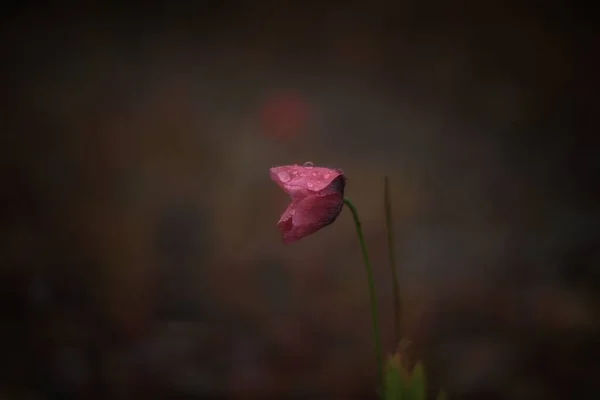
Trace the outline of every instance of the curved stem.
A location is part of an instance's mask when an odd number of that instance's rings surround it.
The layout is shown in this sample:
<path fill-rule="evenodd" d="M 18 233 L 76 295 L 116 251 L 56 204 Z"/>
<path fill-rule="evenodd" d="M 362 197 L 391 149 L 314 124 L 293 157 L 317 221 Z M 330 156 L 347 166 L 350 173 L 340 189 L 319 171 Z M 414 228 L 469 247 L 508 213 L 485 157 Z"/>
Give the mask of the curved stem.
<path fill-rule="evenodd" d="M 366 269 L 369 288 L 371 307 L 373 330 L 375 344 L 378 379 L 378 384 L 382 389 L 383 377 L 382 379 L 383 357 L 381 338 L 381 334 L 379 326 L 378 309 L 378 303 L 376 295 L 374 278 L 366 244 L 362 230 L 362 228 L 358 213 L 354 205 L 348 199 L 344 198 L 344 204 L 349 208 L 352 213 L 362 251 L 364 263 Z"/>
<path fill-rule="evenodd" d="M 401 336 L 400 322 L 401 304 L 399 289 L 399 282 L 396 265 L 396 257 L 394 243 L 394 236 L 392 216 L 391 205 L 391 197 L 389 183 L 389 178 L 385 175 L 384 188 L 385 210 L 387 231 L 390 267 L 392 275 L 393 283 L 394 311 L 395 332 L 396 346 L 398 346 L 400 342 Z"/>

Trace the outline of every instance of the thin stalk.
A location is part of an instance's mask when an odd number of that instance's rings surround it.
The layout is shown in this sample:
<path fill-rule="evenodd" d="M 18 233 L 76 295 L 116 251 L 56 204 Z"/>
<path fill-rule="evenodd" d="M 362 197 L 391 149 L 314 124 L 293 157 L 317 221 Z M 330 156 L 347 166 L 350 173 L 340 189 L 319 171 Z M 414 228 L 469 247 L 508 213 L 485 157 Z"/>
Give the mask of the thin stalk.
<path fill-rule="evenodd" d="M 394 237 L 393 224 L 389 178 L 385 175 L 384 186 L 385 211 L 386 221 L 389 256 L 389 260 L 393 283 L 394 313 L 394 319 L 396 346 L 399 345 L 401 338 L 401 329 L 400 325 L 401 319 L 401 304 L 398 275 L 396 265 L 395 242 Z"/>
<path fill-rule="evenodd" d="M 381 340 L 381 334 L 379 325 L 378 308 L 378 303 L 376 295 L 374 278 L 366 244 L 357 210 L 350 200 L 344 198 L 344 204 L 349 208 L 352 213 L 362 251 L 368 282 L 370 296 L 372 320 L 377 365 L 378 381 L 379 387 L 383 389 L 383 376 L 382 372 L 383 366 L 383 354 Z"/>

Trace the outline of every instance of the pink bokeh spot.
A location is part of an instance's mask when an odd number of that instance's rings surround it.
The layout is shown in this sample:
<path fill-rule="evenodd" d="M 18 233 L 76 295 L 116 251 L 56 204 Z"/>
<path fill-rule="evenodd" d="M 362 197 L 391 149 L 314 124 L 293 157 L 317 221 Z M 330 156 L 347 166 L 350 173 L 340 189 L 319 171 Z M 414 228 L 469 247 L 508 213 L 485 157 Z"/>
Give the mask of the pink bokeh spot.
<path fill-rule="evenodd" d="M 271 168 L 270 173 L 271 179 L 277 183 L 291 197 L 292 201 L 282 215 L 277 225 L 283 236 L 283 243 L 292 243 L 319 230 L 335 221 L 343 206 L 345 182 L 345 177 L 341 170 L 313 166 L 310 162 L 303 165 L 290 165 Z"/>
<path fill-rule="evenodd" d="M 260 111 L 260 116 L 264 135 L 271 138 L 281 140 L 292 139 L 301 136 L 305 133 L 309 118 L 309 105 L 300 94 L 292 92 L 283 92 L 272 95 L 263 105 Z"/>

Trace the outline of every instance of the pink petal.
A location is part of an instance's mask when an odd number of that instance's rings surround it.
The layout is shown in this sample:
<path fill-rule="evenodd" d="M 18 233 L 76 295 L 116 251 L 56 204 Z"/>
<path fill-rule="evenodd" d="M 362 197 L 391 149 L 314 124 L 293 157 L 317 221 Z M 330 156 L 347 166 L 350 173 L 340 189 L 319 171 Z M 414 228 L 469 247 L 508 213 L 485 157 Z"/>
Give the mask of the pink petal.
<path fill-rule="evenodd" d="M 284 243 L 291 243 L 311 234 L 332 223 L 340 213 L 343 205 L 343 194 L 338 192 L 321 195 L 310 195 L 301 199 L 293 201 L 284 212 L 278 223 L 278 226 L 283 235 L 283 239 Z"/>
<path fill-rule="evenodd" d="M 335 169 L 321 167 L 292 165 L 282 166 L 270 168 L 270 173 L 271 179 L 275 181 L 285 192 L 295 197 L 301 197 L 307 195 L 311 192 L 319 192 L 327 187 L 337 178 L 343 175 L 343 171 Z"/>

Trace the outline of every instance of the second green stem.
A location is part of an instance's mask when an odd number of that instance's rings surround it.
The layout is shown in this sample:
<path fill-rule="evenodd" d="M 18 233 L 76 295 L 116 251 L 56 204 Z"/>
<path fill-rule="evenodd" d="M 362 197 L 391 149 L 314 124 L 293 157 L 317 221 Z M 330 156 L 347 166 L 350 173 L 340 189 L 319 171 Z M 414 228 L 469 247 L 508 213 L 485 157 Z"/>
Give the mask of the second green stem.
<path fill-rule="evenodd" d="M 393 222 L 391 202 L 391 195 L 390 191 L 389 178 L 385 175 L 384 186 L 384 201 L 386 221 L 388 242 L 389 258 L 390 266 L 393 282 L 394 312 L 394 320 L 395 332 L 396 346 L 400 345 L 401 335 L 400 321 L 401 315 L 401 304 L 399 288 L 399 282 L 396 264 L 395 243 L 393 226 Z"/>

